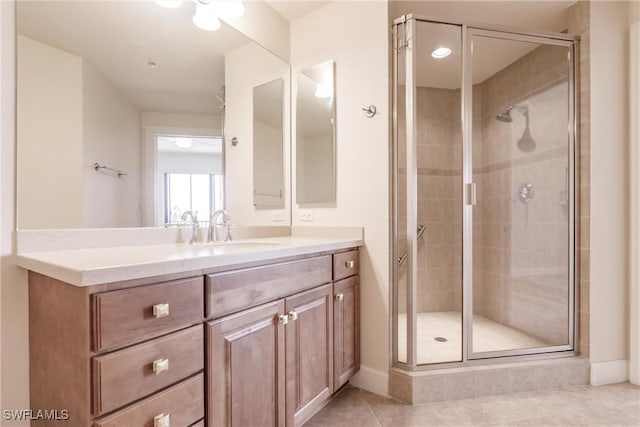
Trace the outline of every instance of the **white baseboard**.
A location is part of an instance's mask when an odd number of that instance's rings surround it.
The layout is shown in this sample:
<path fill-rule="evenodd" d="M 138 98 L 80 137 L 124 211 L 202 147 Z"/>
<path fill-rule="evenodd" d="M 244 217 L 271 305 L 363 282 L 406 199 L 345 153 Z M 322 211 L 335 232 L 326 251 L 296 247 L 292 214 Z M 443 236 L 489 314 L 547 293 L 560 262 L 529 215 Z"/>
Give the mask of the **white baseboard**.
<path fill-rule="evenodd" d="M 364 366 L 361 366 L 359 372 L 352 377 L 350 381 L 351 384 L 360 388 L 381 396 L 389 397 L 389 393 L 388 385 L 389 377 L 388 373 Z"/>
<path fill-rule="evenodd" d="M 590 383 L 595 386 L 609 384 L 619 383 L 628 381 L 629 377 L 629 364 L 628 360 L 613 360 L 615 361 L 600 362 L 591 364 L 591 378 Z"/>

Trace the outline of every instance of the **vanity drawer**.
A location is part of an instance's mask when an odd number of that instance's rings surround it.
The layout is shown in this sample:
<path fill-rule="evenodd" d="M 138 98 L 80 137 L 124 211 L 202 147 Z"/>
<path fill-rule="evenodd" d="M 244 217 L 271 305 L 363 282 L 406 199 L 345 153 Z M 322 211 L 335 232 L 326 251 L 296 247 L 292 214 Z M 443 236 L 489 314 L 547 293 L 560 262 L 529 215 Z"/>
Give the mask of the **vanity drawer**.
<path fill-rule="evenodd" d="M 281 298 L 316 286 L 331 282 L 331 255 L 325 255 L 306 259 L 259 267 L 208 275 L 205 280 L 206 296 L 206 318 L 217 317 Z"/>
<path fill-rule="evenodd" d="M 204 376 L 200 374 L 153 396 L 106 417 L 94 421 L 94 427 L 148 427 L 156 425 L 176 427 L 185 427 L 190 426 L 204 417 Z"/>
<path fill-rule="evenodd" d="M 359 274 L 359 251 L 356 249 L 351 251 L 339 253 L 333 255 L 333 279 L 335 282 L 344 278 Z"/>
<path fill-rule="evenodd" d="M 109 348 L 133 343 L 201 322 L 203 318 L 203 277 L 198 277 L 97 294 L 92 297 L 93 323 L 93 332 L 92 341 L 94 351 L 99 351 Z"/>
<path fill-rule="evenodd" d="M 199 325 L 185 330 L 125 349 L 92 358 L 94 414 L 100 414 L 108 412 L 177 382 L 202 370 L 204 366 L 204 343 L 203 326 Z"/>

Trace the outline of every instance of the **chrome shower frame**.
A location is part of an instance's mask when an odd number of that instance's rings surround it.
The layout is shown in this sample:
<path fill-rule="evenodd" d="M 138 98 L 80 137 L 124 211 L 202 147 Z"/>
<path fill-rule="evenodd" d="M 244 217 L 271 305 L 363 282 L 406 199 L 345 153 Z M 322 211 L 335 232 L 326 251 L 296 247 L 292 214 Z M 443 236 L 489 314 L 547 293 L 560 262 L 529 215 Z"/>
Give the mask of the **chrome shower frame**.
<path fill-rule="evenodd" d="M 392 28 L 392 88 L 391 97 L 392 113 L 391 134 L 392 138 L 390 179 L 391 211 L 390 228 L 391 276 L 390 299 L 392 306 L 390 322 L 391 334 L 391 366 L 407 370 L 428 370 L 493 363 L 504 363 L 505 359 L 512 360 L 533 360 L 572 356 L 577 354 L 578 344 L 578 284 L 577 279 L 578 263 L 576 252 L 578 245 L 578 222 L 576 216 L 579 194 L 577 184 L 578 146 L 578 67 L 579 37 L 560 33 L 529 32 L 501 26 L 455 22 L 447 22 L 411 14 L 395 19 Z M 569 100 L 568 146 L 569 232 L 568 277 L 569 307 L 568 344 L 542 347 L 488 352 L 473 352 L 473 273 L 472 243 L 473 233 L 473 206 L 463 202 L 462 287 L 462 349 L 461 360 L 457 362 L 417 364 L 417 236 L 415 232 L 417 225 L 417 122 L 416 99 L 417 94 L 415 53 L 416 49 L 416 27 L 421 22 L 460 26 L 462 38 L 462 53 L 461 121 L 463 162 L 462 167 L 462 195 L 467 186 L 473 187 L 472 152 L 472 119 L 471 114 L 472 78 L 471 71 L 472 36 L 479 36 L 568 47 L 569 56 Z M 406 157 L 406 209 L 407 213 L 406 230 L 407 241 L 406 326 L 406 362 L 398 362 L 398 308 L 399 266 L 396 261 L 400 255 L 398 240 L 399 232 L 399 187 L 398 172 L 400 167 L 398 157 L 399 136 L 398 127 L 399 50 L 405 49 Z"/>

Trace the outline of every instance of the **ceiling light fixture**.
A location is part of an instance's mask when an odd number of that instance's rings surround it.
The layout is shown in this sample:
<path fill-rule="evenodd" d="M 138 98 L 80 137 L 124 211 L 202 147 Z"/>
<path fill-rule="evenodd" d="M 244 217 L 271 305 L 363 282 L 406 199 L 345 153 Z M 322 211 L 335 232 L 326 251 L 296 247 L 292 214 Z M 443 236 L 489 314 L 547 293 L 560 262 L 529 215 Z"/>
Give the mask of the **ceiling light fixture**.
<path fill-rule="evenodd" d="M 452 50 L 446 47 L 439 47 L 432 52 L 431 55 L 433 58 L 440 59 L 444 58 L 450 55 Z"/>
<path fill-rule="evenodd" d="M 175 145 L 180 148 L 185 149 L 186 149 L 190 148 L 193 144 L 193 139 L 184 137 L 176 137 L 174 140 Z"/>
<path fill-rule="evenodd" d="M 241 17 L 245 12 L 245 8 L 241 0 L 192 0 L 196 5 L 196 10 L 192 19 L 195 26 L 205 31 L 217 31 L 221 26 L 220 19 L 227 20 Z M 155 3 L 166 8 L 177 8 L 182 4 L 183 0 L 156 0 Z"/>
<path fill-rule="evenodd" d="M 193 22 L 195 26 L 203 30 L 208 31 L 214 31 L 218 30 L 222 26 L 216 14 L 214 9 L 211 4 L 207 5 L 202 4 L 198 3 L 196 7 L 196 11 L 193 17 Z"/>

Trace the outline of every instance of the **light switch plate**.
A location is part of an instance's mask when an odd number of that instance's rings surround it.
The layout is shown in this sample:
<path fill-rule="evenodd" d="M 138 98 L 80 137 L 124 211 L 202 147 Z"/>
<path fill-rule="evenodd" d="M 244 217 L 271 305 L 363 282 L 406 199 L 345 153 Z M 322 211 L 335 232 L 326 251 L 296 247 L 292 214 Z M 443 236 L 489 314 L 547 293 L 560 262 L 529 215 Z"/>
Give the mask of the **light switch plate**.
<path fill-rule="evenodd" d="M 281 210 L 276 210 L 278 211 L 273 211 L 272 214 L 271 221 L 274 222 L 283 222 L 284 220 L 284 212 Z"/>
<path fill-rule="evenodd" d="M 301 209 L 299 212 L 299 217 L 300 221 L 313 221 L 313 210 L 309 209 Z"/>

